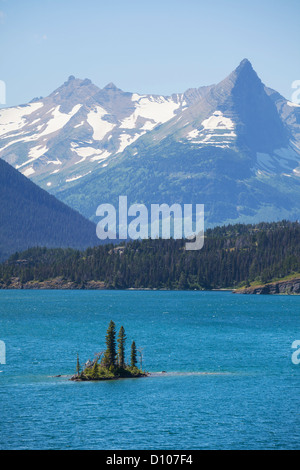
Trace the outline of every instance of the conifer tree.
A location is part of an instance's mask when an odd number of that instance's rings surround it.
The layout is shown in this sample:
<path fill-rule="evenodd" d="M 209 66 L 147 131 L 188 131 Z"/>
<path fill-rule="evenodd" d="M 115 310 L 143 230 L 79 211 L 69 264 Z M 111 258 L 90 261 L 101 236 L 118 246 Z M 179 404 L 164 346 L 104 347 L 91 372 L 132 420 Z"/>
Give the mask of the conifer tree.
<path fill-rule="evenodd" d="M 125 330 L 123 326 L 121 326 L 118 337 L 118 363 L 121 368 L 124 368 L 125 362 L 125 343 L 126 339 Z"/>
<path fill-rule="evenodd" d="M 106 336 L 106 346 L 107 346 L 104 357 L 104 363 L 106 367 L 114 367 L 116 364 L 116 336 L 115 323 L 111 320 L 109 324 L 109 325 Z"/>
<path fill-rule="evenodd" d="M 136 367 L 137 361 L 137 351 L 135 341 L 133 341 L 131 347 L 131 367 Z"/>
<path fill-rule="evenodd" d="M 76 372 L 79 377 L 80 371 L 80 367 L 79 356 L 77 353 L 77 359 Z"/>
<path fill-rule="evenodd" d="M 98 361 L 96 360 L 93 367 L 92 372 L 93 377 L 96 378 L 98 374 Z"/>

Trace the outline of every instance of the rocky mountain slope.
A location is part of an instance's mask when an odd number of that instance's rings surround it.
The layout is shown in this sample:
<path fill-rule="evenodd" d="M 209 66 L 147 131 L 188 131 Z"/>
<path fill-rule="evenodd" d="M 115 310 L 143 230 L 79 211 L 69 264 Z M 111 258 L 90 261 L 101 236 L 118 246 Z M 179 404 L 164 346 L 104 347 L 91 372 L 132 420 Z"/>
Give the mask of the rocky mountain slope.
<path fill-rule="evenodd" d="M 189 90 L 185 93 L 169 96 L 141 95 L 123 92 L 110 82 L 104 89 L 100 89 L 87 80 L 71 78 L 46 98 L 35 99 L 27 105 L 0 110 L 0 157 L 45 189 L 53 193 L 68 188 L 75 182 L 106 166 L 109 157 L 121 153 L 129 145 L 159 124 L 167 121 L 200 98 L 207 88 Z"/>
<path fill-rule="evenodd" d="M 118 195 L 126 194 L 130 202 L 150 203 L 205 203 L 206 224 L 211 225 L 236 222 L 255 222 L 265 220 L 298 219 L 300 214 L 300 174 L 299 170 L 300 154 L 300 107 L 289 102 L 264 86 L 249 62 L 245 59 L 229 77 L 216 86 L 210 87 L 201 98 L 166 123 L 156 127 L 124 150 L 122 154 L 110 159 L 106 168 L 99 169 L 72 188 L 62 190 L 58 196 L 91 218 L 95 213 L 95 203 L 110 202 L 117 204 Z"/>

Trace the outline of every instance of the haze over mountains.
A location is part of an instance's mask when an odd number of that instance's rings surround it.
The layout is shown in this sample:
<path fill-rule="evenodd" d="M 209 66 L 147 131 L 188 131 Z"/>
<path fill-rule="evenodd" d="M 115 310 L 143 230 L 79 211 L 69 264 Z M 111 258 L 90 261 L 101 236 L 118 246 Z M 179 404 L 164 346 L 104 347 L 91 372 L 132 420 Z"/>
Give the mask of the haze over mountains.
<path fill-rule="evenodd" d="M 300 106 L 291 103 L 275 91 L 267 88 L 261 81 L 246 58 L 226 79 L 216 85 L 194 89 L 167 97 L 127 93 L 110 84 L 101 90 L 88 80 L 80 80 L 72 77 L 47 98 L 34 100 L 27 105 L 0 110 L 0 156 L 25 175 L 89 218 L 94 219 L 97 206 L 105 202 L 117 204 L 119 195 L 128 195 L 128 203 L 204 203 L 206 207 L 206 224 L 211 225 L 233 222 L 255 222 L 263 220 L 299 219 L 300 198 Z"/>

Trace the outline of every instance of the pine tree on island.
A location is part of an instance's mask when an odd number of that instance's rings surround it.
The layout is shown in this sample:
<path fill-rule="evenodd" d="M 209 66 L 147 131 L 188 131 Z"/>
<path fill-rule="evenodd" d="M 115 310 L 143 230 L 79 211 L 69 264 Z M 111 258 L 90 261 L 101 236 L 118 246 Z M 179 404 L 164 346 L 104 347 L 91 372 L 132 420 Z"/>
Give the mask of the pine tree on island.
<path fill-rule="evenodd" d="M 76 371 L 78 378 L 80 374 L 80 365 L 79 356 L 77 352 L 77 360 Z"/>
<path fill-rule="evenodd" d="M 93 379 L 97 379 L 98 375 L 98 360 L 96 359 L 92 369 L 92 375 Z"/>
<path fill-rule="evenodd" d="M 118 337 L 118 364 L 120 368 L 124 368 L 125 364 L 125 346 L 126 338 L 125 331 L 123 326 L 121 326 Z"/>
<path fill-rule="evenodd" d="M 76 381 L 107 380 L 112 379 L 136 377 L 144 377 L 150 375 L 137 367 L 137 350 L 135 341 L 132 342 L 131 349 L 130 364 L 127 364 L 125 358 L 125 346 L 127 337 L 126 336 L 124 327 L 122 325 L 119 331 L 118 337 L 116 342 L 116 324 L 111 320 L 108 327 L 105 339 L 106 345 L 106 349 L 101 360 L 102 353 L 95 355 L 95 358 L 93 362 L 89 361 L 86 364 L 84 370 L 80 371 L 79 357 L 77 354 L 77 361 L 76 374 L 70 379 Z"/>
<path fill-rule="evenodd" d="M 137 351 L 135 341 L 133 341 L 131 347 L 131 367 L 136 367 L 137 363 Z"/>
<path fill-rule="evenodd" d="M 109 324 L 109 325 L 106 336 L 106 350 L 104 356 L 104 365 L 108 368 L 112 368 L 116 366 L 116 336 L 115 323 L 111 320 Z"/>

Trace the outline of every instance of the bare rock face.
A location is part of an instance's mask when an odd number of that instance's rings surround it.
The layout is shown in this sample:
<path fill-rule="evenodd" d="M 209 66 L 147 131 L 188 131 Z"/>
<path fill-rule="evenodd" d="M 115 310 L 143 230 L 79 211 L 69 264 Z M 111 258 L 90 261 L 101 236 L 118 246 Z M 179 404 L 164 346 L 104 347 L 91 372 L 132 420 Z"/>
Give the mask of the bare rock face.
<path fill-rule="evenodd" d="M 248 294 L 261 294 L 265 295 L 272 294 L 300 295 L 300 278 L 296 278 L 286 281 L 280 281 L 268 284 L 262 286 L 252 287 L 233 292 L 235 293 Z"/>

